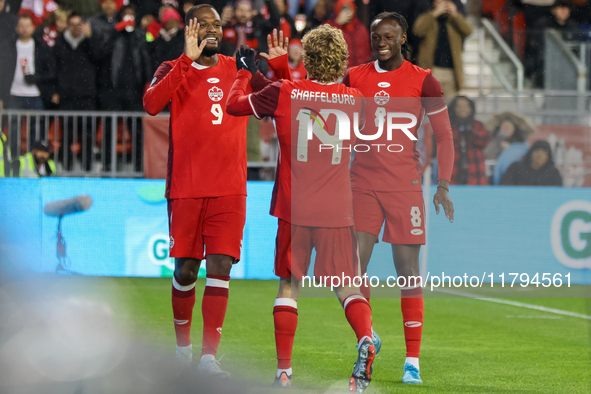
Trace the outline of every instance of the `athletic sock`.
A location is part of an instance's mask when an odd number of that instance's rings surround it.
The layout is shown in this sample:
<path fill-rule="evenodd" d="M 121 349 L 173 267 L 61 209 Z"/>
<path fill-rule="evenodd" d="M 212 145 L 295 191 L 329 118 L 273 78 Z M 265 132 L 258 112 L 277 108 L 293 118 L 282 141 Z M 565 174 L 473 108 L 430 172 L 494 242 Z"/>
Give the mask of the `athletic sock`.
<path fill-rule="evenodd" d="M 292 374 L 292 369 L 291 367 L 287 369 L 278 369 L 277 372 L 276 377 L 278 378 L 282 375 L 280 374 L 284 372 L 288 375 L 286 376 L 291 376 Z"/>
<path fill-rule="evenodd" d="M 354 294 L 343 300 L 343 306 L 347 320 L 355 332 L 358 341 L 360 342 L 365 337 L 372 338 L 372 329 L 371 308 L 367 300 L 360 294 Z"/>
<path fill-rule="evenodd" d="M 416 368 L 420 370 L 419 365 L 419 358 L 417 357 L 406 357 L 405 363 L 408 363 L 412 365 Z"/>
<path fill-rule="evenodd" d="M 202 302 L 203 330 L 202 356 L 209 354 L 215 356 L 217 351 L 221 336 L 223 323 L 226 313 L 228 301 L 230 276 L 221 276 L 206 274 L 206 285 Z"/>
<path fill-rule="evenodd" d="M 361 294 L 364 296 L 368 303 L 370 303 L 371 293 L 371 288 L 369 284 L 369 280 L 366 276 L 366 272 L 365 272 L 361 275 L 364 279 L 361 287 L 360 288 Z"/>
<path fill-rule="evenodd" d="M 293 344 L 298 320 L 297 305 L 297 301 L 291 298 L 277 298 L 275 301 L 273 311 L 278 367 L 278 377 L 283 370 L 289 370 L 288 375 L 291 375 L 291 363 Z"/>
<path fill-rule="evenodd" d="M 176 336 L 177 346 L 184 347 L 191 345 L 191 341 L 190 334 L 193 310 L 195 302 L 195 281 L 185 283 L 180 281 L 174 274 L 172 284 L 172 304 L 174 324 Z"/>
<path fill-rule="evenodd" d="M 421 286 L 401 288 L 401 307 L 403 319 L 405 340 L 406 344 L 406 357 L 418 358 L 420 353 L 420 349 L 422 333 L 424 311 L 423 292 Z"/>

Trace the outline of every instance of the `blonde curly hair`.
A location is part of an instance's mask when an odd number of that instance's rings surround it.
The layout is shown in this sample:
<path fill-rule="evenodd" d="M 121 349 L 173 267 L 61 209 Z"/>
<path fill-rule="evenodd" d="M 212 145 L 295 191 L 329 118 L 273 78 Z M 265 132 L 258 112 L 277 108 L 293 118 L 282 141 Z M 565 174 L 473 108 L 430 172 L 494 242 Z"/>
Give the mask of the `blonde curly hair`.
<path fill-rule="evenodd" d="M 335 82 L 344 75 L 347 67 L 347 60 L 349 55 L 347 44 L 340 29 L 326 25 L 322 25 L 310 31 L 303 37 L 302 42 L 304 52 L 303 57 L 304 65 L 308 73 L 308 78 L 317 80 L 324 83 Z"/>

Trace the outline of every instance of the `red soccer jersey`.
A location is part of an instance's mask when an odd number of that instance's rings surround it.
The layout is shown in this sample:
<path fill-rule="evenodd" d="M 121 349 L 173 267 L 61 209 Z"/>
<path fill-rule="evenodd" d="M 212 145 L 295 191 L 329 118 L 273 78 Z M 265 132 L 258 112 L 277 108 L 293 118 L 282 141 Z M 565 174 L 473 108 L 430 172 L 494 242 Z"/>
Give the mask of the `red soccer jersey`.
<path fill-rule="evenodd" d="M 248 96 L 249 106 L 248 111 L 234 103 L 233 98 L 229 99 L 229 112 L 239 114 L 252 113 L 259 118 L 270 116 L 274 118 L 280 149 L 280 153 L 270 213 L 278 218 L 299 226 L 322 227 L 343 227 L 353 225 L 351 188 L 349 169 L 350 157 L 355 138 L 354 121 L 357 120 L 361 129 L 363 124 L 363 100 L 359 91 L 340 84 L 323 84 L 308 80 L 293 82 L 284 80 L 273 83 L 261 91 Z M 246 83 L 242 78 L 247 79 L 246 72 L 241 71 L 232 92 Z"/>
<path fill-rule="evenodd" d="M 366 137 L 358 139 L 351 171 L 352 184 L 354 188 L 378 191 L 421 191 L 421 171 L 418 152 L 416 148 L 418 131 L 425 113 L 429 116 L 438 142 L 439 179 L 450 180 L 453 163 L 453 139 L 446 106 L 439 82 L 434 78 L 429 70 L 425 70 L 406 61 L 397 69 L 393 71 L 381 70 L 376 61 L 348 69 L 343 80 L 343 84 L 359 89 L 366 101 L 367 125 L 363 132 Z"/>
<path fill-rule="evenodd" d="M 226 101 L 237 72 L 234 58 L 218 55 L 218 64 L 212 67 L 202 67 L 183 54 L 179 59 L 163 63 L 156 72 L 151 84 L 144 97 L 144 107 L 149 114 L 154 115 L 158 113 L 168 104 L 170 109 L 170 131 L 166 191 L 165 197 L 170 199 L 214 197 L 246 194 L 246 129 L 249 118 L 232 116 L 226 113 Z"/>

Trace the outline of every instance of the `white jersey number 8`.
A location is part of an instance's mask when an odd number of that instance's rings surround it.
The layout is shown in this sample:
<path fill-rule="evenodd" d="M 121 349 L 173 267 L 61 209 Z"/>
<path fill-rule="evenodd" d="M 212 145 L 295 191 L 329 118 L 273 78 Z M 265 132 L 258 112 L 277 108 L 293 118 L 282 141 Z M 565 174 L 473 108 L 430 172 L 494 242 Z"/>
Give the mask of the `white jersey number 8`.
<path fill-rule="evenodd" d="M 411 213 L 410 211 L 411 217 L 411 222 L 413 227 L 420 227 L 422 222 L 421 213 L 419 207 L 415 206 L 411 208 Z"/>

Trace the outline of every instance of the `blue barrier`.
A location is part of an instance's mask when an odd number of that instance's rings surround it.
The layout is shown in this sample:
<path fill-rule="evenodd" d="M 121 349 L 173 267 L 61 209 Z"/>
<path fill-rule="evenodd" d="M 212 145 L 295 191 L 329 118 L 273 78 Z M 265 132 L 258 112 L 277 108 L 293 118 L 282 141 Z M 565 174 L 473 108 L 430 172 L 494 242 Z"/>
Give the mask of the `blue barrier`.
<path fill-rule="evenodd" d="M 0 179 L 0 251 L 3 266 L 14 266 L 41 272 L 54 272 L 59 264 L 56 255 L 56 235 L 58 219 L 42 214 L 46 203 L 87 194 L 95 201 L 88 211 L 65 216 L 62 222 L 62 233 L 67 243 L 68 272 L 84 275 L 161 277 L 171 276 L 173 265 L 168 255 L 168 227 L 163 181 L 56 178 L 40 179 Z M 434 275 L 477 275 L 515 272 L 533 275 L 538 272 L 570 274 L 572 284 L 591 284 L 591 206 L 589 189 L 494 187 L 453 187 L 451 194 L 456 210 L 454 223 L 450 224 L 443 213 L 436 215 L 430 200 L 425 202 L 428 207 L 427 271 Z M 247 216 L 241 261 L 232 271 L 233 278 L 260 279 L 273 279 L 273 258 L 277 220 L 268 214 L 272 183 L 254 182 L 248 184 Z M 368 274 L 383 278 L 395 274 L 390 245 L 380 242 L 375 248 Z"/>

